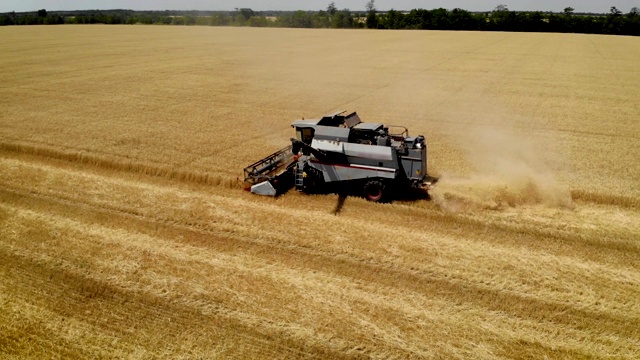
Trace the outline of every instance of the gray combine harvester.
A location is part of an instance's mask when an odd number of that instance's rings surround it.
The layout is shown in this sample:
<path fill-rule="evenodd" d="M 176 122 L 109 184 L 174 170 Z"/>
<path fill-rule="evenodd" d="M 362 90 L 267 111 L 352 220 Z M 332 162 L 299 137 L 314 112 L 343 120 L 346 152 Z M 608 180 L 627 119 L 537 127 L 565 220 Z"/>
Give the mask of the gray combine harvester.
<path fill-rule="evenodd" d="M 424 136 L 410 137 L 406 128 L 399 126 L 388 126 L 378 123 L 362 123 L 356 112 L 345 115 L 343 111 L 314 120 L 296 120 L 290 125 L 296 129 L 296 138 L 291 138 L 292 144 L 245 168 L 244 175 L 248 190 L 256 194 L 275 196 L 285 192 L 294 186 L 299 191 L 307 193 L 332 193 L 362 195 L 368 200 L 376 202 L 386 202 L 412 189 L 428 190 L 438 179 L 427 175 L 427 148 Z"/>

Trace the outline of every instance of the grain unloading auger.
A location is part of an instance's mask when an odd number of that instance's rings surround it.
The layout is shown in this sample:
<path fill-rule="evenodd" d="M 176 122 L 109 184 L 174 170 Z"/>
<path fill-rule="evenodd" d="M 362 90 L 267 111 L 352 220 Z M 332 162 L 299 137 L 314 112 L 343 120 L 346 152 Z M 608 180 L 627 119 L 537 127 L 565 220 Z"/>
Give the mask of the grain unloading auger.
<path fill-rule="evenodd" d="M 292 187 L 306 193 L 330 192 L 342 194 L 359 194 L 371 201 L 389 201 L 407 191 L 414 189 L 428 190 L 438 180 L 427 174 L 427 148 L 424 136 L 411 137 L 405 127 L 397 126 L 388 126 L 378 123 L 363 123 L 355 112 L 345 115 L 343 111 L 314 120 L 296 120 L 290 125 L 296 129 L 296 138 L 291 138 L 292 144 L 252 164 L 244 169 L 245 182 L 252 193 L 274 196 L 284 193 Z"/>

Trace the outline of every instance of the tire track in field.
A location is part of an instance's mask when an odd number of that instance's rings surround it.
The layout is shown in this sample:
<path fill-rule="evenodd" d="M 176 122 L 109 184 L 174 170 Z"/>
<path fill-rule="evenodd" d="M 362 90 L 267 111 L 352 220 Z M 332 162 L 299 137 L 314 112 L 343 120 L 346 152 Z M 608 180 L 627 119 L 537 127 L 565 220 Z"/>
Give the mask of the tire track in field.
<path fill-rule="evenodd" d="M 603 241 L 598 237 L 589 236 L 575 231 L 560 231 L 533 223 L 503 223 L 472 213 L 466 215 L 444 212 L 433 205 L 417 202 L 415 203 L 400 203 L 388 205 L 367 204 L 368 210 L 376 213 L 376 221 L 384 223 L 391 205 L 396 219 L 412 225 L 416 230 L 429 232 L 432 228 L 431 224 L 445 225 L 444 230 L 459 228 L 458 232 L 477 241 L 485 242 L 488 246 L 500 244 L 516 248 L 526 247 L 536 251 L 542 251 L 572 257 L 576 257 L 604 264 L 614 264 L 627 268 L 639 269 L 640 265 L 637 261 L 637 255 L 640 251 L 640 245 L 634 237 L 609 238 Z M 134 216 L 145 217 L 133 204 L 116 206 L 102 202 L 89 201 L 80 197 L 74 192 L 65 194 L 59 191 L 49 191 L 45 193 L 33 188 L 20 187 L 15 184 L 5 183 L 5 188 L 10 191 L 64 201 L 68 201 L 70 206 L 84 205 L 94 209 L 102 207 L 108 211 L 125 213 Z M 295 193 L 287 195 L 299 200 L 295 200 L 288 205 L 298 208 L 309 201 L 309 197 Z M 180 225 L 211 229 L 211 224 L 207 224 L 204 219 L 197 220 L 193 219 Z M 176 219 L 154 217 L 153 221 L 176 224 Z M 330 196 L 312 199 L 314 201 L 332 201 Z M 94 176 L 96 184 L 110 177 Z M 54 168 L 44 164 L 43 171 L 50 171 Z M 486 236 L 488 230 L 497 235 L 490 238 Z M 76 168 L 70 173 L 82 174 Z M 162 186 L 164 192 L 173 188 Z M 230 194 L 243 195 L 235 190 Z M 417 217 L 425 221 L 416 222 Z M 269 204 L 269 200 L 259 199 Z M 29 167 L 35 168 L 27 161 Z"/>
<path fill-rule="evenodd" d="M 294 266 L 304 266 L 310 259 L 312 265 L 321 265 L 319 266 L 312 266 L 311 269 L 316 269 L 333 275 L 344 276 L 342 269 L 348 270 L 347 276 L 351 275 L 351 271 L 355 275 L 354 279 L 363 279 L 366 281 L 374 281 L 379 277 L 387 278 L 390 274 L 385 271 L 380 272 L 376 265 L 371 265 L 370 268 L 364 268 L 360 266 L 353 267 L 354 263 L 341 259 L 337 262 L 340 264 L 339 269 L 335 269 L 335 261 L 332 266 L 332 256 L 325 259 L 315 259 L 313 257 L 299 259 L 302 265 L 299 264 Z M 249 247 L 247 252 L 243 247 L 235 250 L 242 254 L 254 254 L 259 257 L 276 263 L 281 262 L 279 257 L 283 256 L 289 259 L 292 257 L 298 257 L 299 253 L 282 252 L 280 255 L 273 256 L 270 252 L 259 249 L 255 252 L 251 251 L 252 247 Z M 386 281 L 380 282 L 375 282 L 377 288 L 379 287 L 383 289 L 392 287 L 396 287 L 403 292 L 421 289 L 424 284 L 418 283 L 407 289 L 404 281 L 397 283 L 391 278 Z M 549 356 L 560 353 L 567 355 L 571 354 L 576 355 L 575 351 L 568 349 L 559 349 L 553 346 L 541 347 L 540 351 L 544 351 Z M 455 297 L 446 296 L 442 298 L 452 300 L 452 304 L 462 304 L 469 302 Z M 450 287 L 441 288 L 442 283 L 437 281 L 431 285 L 435 288 L 444 291 L 452 290 Z M 507 345 L 511 349 L 518 346 L 524 350 L 527 343 L 519 342 L 519 343 Z M 526 307 L 535 305 L 528 302 L 520 305 L 526 310 Z M 442 295 L 435 292 L 435 294 L 429 294 L 429 297 L 437 297 Z M 473 291 L 473 287 L 461 289 L 463 291 Z M 568 316 L 575 316 L 580 314 L 574 313 L 569 313 Z M 428 288 L 417 291 L 430 291 Z M 494 301 L 505 300 L 503 299 L 494 299 Z M 605 315 L 604 320 L 605 325 L 607 318 Z M 399 270 L 395 273 L 403 274 Z M 205 242 L 208 239 L 200 239 Z M 545 323 L 550 320 L 544 319 Z M 582 327 L 580 331 L 586 330 Z M 138 228 L 134 224 L 133 228 Z M 180 233 L 184 236 L 184 231 Z M 522 303 L 518 299 L 517 303 Z M 519 317 L 525 319 L 527 317 Z"/>
<path fill-rule="evenodd" d="M 241 338 L 241 344 L 250 348 L 246 356 L 265 356 L 269 358 L 328 358 L 345 359 L 358 358 L 357 354 L 349 355 L 298 341 L 283 333 L 265 333 L 263 329 L 254 328 L 238 319 L 214 313 L 208 314 L 148 293 L 127 291 L 101 280 L 82 275 L 61 267 L 18 256 L 0 247 L 0 269 L 9 275 L 10 279 L 21 284 L 22 293 L 13 294 L 12 298 L 40 308 L 48 308 L 48 304 L 54 303 L 57 307 L 49 309 L 62 319 L 73 319 L 82 326 L 84 331 L 91 333 L 99 332 L 127 344 L 135 349 L 138 341 L 137 334 L 156 334 L 153 340 L 156 346 L 144 348 L 155 358 L 162 358 L 167 345 L 162 334 L 156 333 L 155 329 L 168 329 L 175 334 L 198 332 L 200 340 L 195 346 L 221 346 L 233 339 Z M 41 328 L 28 335 L 32 341 L 29 346 L 54 346 L 54 352 L 60 355 L 75 356 L 82 354 L 92 358 L 91 350 Z M 2 347 L 9 352 L 23 353 L 17 341 L 9 339 Z M 115 347 L 103 342 L 100 346 L 104 358 L 121 346 Z M 131 322 L 130 314 L 135 314 L 137 321 Z M 123 330 L 132 337 L 123 336 Z M 24 330 L 32 331 L 33 326 Z"/>
<path fill-rule="evenodd" d="M 458 233 L 464 234 L 465 238 L 472 238 L 476 241 L 485 242 L 487 246 L 503 245 L 515 248 L 529 248 L 534 251 L 538 251 L 571 257 L 579 257 L 585 260 L 608 265 L 615 265 L 631 269 L 638 269 L 640 265 L 637 261 L 637 255 L 640 251 L 640 244 L 626 240 L 620 241 L 603 241 L 572 232 L 561 232 L 536 225 L 516 224 L 502 224 L 487 220 L 447 213 L 432 209 L 417 208 L 409 205 L 394 206 L 395 218 L 413 226 L 416 230 L 431 231 L 434 223 L 443 225 L 447 228 L 458 229 Z M 217 228 L 215 223 L 208 223 L 199 219 L 191 218 L 180 219 L 164 216 L 151 216 L 140 211 L 136 207 L 123 205 L 117 206 L 92 201 L 73 195 L 61 193 L 45 193 L 32 189 L 25 189 L 0 183 L 0 191 L 8 198 L 14 195 L 29 198 L 40 198 L 48 201 L 64 204 L 70 208 L 83 207 L 90 210 L 125 216 L 185 228 L 193 228 L 225 236 L 232 233 L 232 229 Z M 383 217 L 374 221 L 382 221 L 386 214 L 386 210 L 381 206 L 375 217 Z M 495 236 L 491 238 L 485 237 L 488 228 Z M 427 221 L 419 223 L 414 221 L 417 216 Z M 283 246 L 291 246 L 292 242 L 285 242 Z"/>
<path fill-rule="evenodd" d="M 608 132 L 610 133 L 599 131 L 601 132 L 570 128 L 559 128 L 550 130 L 554 132 L 565 133 L 580 135 L 585 135 L 595 137 L 603 137 L 610 138 L 617 141 L 619 139 L 627 139 L 640 140 L 640 136 L 632 133 L 621 133 L 617 134 L 613 132 Z M 531 127 L 532 130 L 538 128 Z"/>
<path fill-rule="evenodd" d="M 439 278 L 436 274 L 425 273 L 412 269 L 398 269 L 395 264 L 360 257 L 354 254 L 339 254 L 321 249 L 300 247 L 290 243 L 279 244 L 259 241 L 229 234 L 221 234 L 217 231 L 196 226 L 181 224 L 179 220 L 169 222 L 135 215 L 130 227 L 131 231 L 152 230 L 155 236 L 161 235 L 173 239 L 180 234 L 189 243 L 225 251 L 233 250 L 245 254 L 255 254 L 276 263 L 284 263 L 293 268 L 306 268 L 346 277 L 383 287 L 403 289 L 428 296 L 442 298 L 457 304 L 469 302 L 491 311 L 497 311 L 517 317 L 542 322 L 549 322 L 572 328 L 575 324 L 575 319 L 581 319 L 581 329 L 589 329 L 593 331 L 604 325 L 612 335 L 630 338 L 639 335 L 637 330 L 629 325 L 629 319 L 605 312 L 596 312 L 565 304 L 482 287 L 455 279 Z M 102 219 L 109 217 L 120 227 L 132 218 L 131 214 L 103 209 L 82 204 L 76 204 L 86 208 L 77 210 L 78 216 L 83 217 L 80 213 L 97 215 Z M 67 204 L 60 206 L 55 199 L 42 198 L 38 201 L 38 196 L 31 195 L 29 202 L 42 201 L 50 206 L 46 210 L 59 212 L 61 216 L 69 216 L 69 205 L 73 205 L 73 201 L 66 200 Z M 530 309 L 536 309 L 536 313 L 532 314 Z M 101 215 L 105 210 L 109 215 Z M 24 203 L 18 199 L 14 199 L 19 203 Z M 121 217 L 125 218 L 117 221 Z"/>
<path fill-rule="evenodd" d="M 605 265 L 613 265 L 628 269 L 640 270 L 640 245 L 637 241 L 636 236 L 631 232 L 614 236 L 603 231 L 587 235 L 579 231 L 569 228 L 561 230 L 554 226 L 542 223 L 513 221 L 505 222 L 498 216 L 494 217 L 488 217 L 474 213 L 464 214 L 454 214 L 435 211 L 431 212 L 420 209 L 416 211 L 409 205 L 407 208 L 400 211 L 393 210 L 397 220 L 403 219 L 407 223 L 418 217 L 428 221 L 423 222 L 421 227 L 414 225 L 418 230 L 429 231 L 432 223 L 446 225 L 453 229 L 457 229 L 460 236 L 484 244 L 489 247 L 499 245 L 505 246 L 516 249 L 529 249 L 530 251 L 546 253 L 589 261 Z"/>
<path fill-rule="evenodd" d="M 27 195 L 25 201 L 17 200 L 17 204 L 26 203 L 31 203 L 35 197 L 42 196 L 46 203 L 51 203 L 62 202 L 65 206 L 59 206 L 60 216 L 69 216 L 69 209 L 73 209 L 78 208 L 79 212 L 94 213 L 92 214 L 100 213 L 105 214 L 99 216 L 101 220 L 110 219 L 116 215 L 115 219 L 123 217 L 123 221 L 117 221 L 121 227 L 120 223 L 126 223 L 126 219 L 134 218 L 138 218 L 142 223 L 149 222 L 151 227 L 161 227 L 173 229 L 177 238 L 180 233 L 193 232 L 194 236 L 201 237 L 200 243 L 208 243 L 212 235 L 217 238 L 220 233 L 217 229 L 208 227 L 204 224 L 193 223 L 178 219 L 145 217 L 140 215 L 136 216 L 136 211 L 127 211 L 127 209 L 136 209 L 126 206 L 122 209 L 109 210 L 101 207 L 104 205 L 94 204 L 81 198 L 82 194 L 75 194 L 76 198 L 68 197 L 67 200 L 60 198 L 60 194 L 45 195 L 33 193 L 33 190 L 24 190 L 32 193 Z M 303 259 L 306 260 L 297 266 L 304 266 L 308 263 L 319 263 L 316 265 L 318 270 L 331 272 L 334 266 L 329 265 L 337 255 L 341 255 L 345 264 L 344 268 L 348 270 L 350 268 L 356 269 L 356 275 L 359 273 L 367 273 L 380 274 L 386 278 L 397 278 L 414 283 L 420 284 L 419 280 L 411 279 L 403 279 L 402 275 L 392 272 L 384 272 L 380 273 L 378 263 L 371 263 L 371 258 L 362 258 L 349 253 L 343 254 L 337 254 L 333 252 L 321 251 L 318 253 L 317 249 L 296 246 L 296 244 L 286 243 L 268 243 L 257 244 L 255 239 L 240 238 L 236 237 L 228 240 L 230 248 L 240 241 L 246 244 L 245 251 L 249 253 L 265 254 L 277 250 L 285 254 L 289 254 L 288 258 Z M 470 301 L 465 294 L 475 291 L 476 286 L 469 287 L 462 289 L 446 285 L 457 282 L 454 278 L 437 283 L 436 290 L 443 290 L 448 299 L 454 299 L 453 301 L 457 303 Z M 467 232 L 475 227 L 475 224 L 463 226 L 465 222 L 460 222 L 456 223 L 456 217 L 449 215 L 436 212 L 432 212 L 432 216 L 440 216 L 440 220 L 449 218 L 450 227 L 460 228 L 461 232 L 473 236 L 480 236 L 480 234 L 474 235 Z M 516 296 L 513 301 L 517 303 L 521 303 L 530 304 L 525 308 L 540 308 L 544 313 L 545 307 L 535 302 L 531 303 L 517 298 Z M 493 296 L 490 291 L 481 304 L 485 305 L 491 305 L 494 301 L 490 300 Z M 521 240 L 536 242 L 536 236 L 527 235 L 522 235 Z M 381 267 L 393 270 L 398 270 L 395 265 L 384 262 Z M 406 217 L 411 215 L 412 208 L 408 206 L 402 209 Z M 375 209 L 384 212 L 388 211 L 387 207 L 373 205 Z M 282 261 L 279 255 L 272 255 L 273 262 Z M 393 281 L 379 284 L 382 286 L 393 286 Z M 573 316 L 578 316 L 585 315 L 578 312 L 569 312 Z M 132 226 L 132 231 L 142 226 L 139 223 Z M 501 297 L 501 303 L 508 304 L 509 300 Z M 508 310 L 509 304 L 506 308 L 501 310 L 510 314 L 514 312 Z M 369 268 L 362 268 L 359 263 L 370 265 Z M 421 274 L 421 277 L 432 277 L 433 274 Z M 515 312 L 518 313 L 526 313 L 526 309 L 522 309 Z M 371 275 L 371 281 L 376 281 L 376 275 Z M 10 198 L 9 194 L 5 193 L 2 198 Z M 556 307 L 556 311 L 560 311 L 567 312 L 563 309 Z M 620 319 L 612 319 L 615 324 Z M 526 314 L 520 314 L 520 316 L 526 318 Z M 568 324 L 568 319 L 563 321 Z M 410 272 L 416 272 L 412 268 Z M 403 280 L 399 285 L 403 286 Z M 502 236 L 497 236 L 497 238 L 502 238 Z M 423 288 L 429 289 L 425 285 Z M 519 236 L 517 231 L 515 234 Z M 406 219 L 409 221 L 410 217 Z"/>
<path fill-rule="evenodd" d="M 576 189 L 571 191 L 571 196 L 573 200 L 580 201 L 591 204 L 608 205 L 615 206 L 632 210 L 640 210 L 640 199 L 638 198 L 622 196 L 621 195 L 605 194 Z"/>
<path fill-rule="evenodd" d="M 268 329 L 274 328 L 273 320 L 268 317 L 259 319 L 255 319 L 255 316 L 251 314 L 253 309 L 247 309 L 248 314 L 238 313 L 238 309 L 234 309 L 233 303 L 229 309 L 221 308 L 222 312 L 229 316 L 234 317 L 238 316 L 238 320 L 242 320 L 248 323 L 244 325 L 252 325 L 257 328 L 264 328 L 266 323 L 266 330 L 265 332 L 269 333 Z M 327 338 L 327 336 L 323 336 L 318 339 L 314 336 L 313 337 L 309 337 L 309 341 L 316 344 L 323 344 L 322 339 L 332 341 L 328 341 L 331 345 L 330 347 L 335 350 L 337 348 L 348 353 L 344 357 L 352 357 L 354 358 L 359 357 L 359 350 L 355 349 L 356 346 L 352 347 L 356 350 L 350 350 L 349 342 L 353 345 L 354 340 L 347 342 L 343 340 L 339 337 L 335 340 L 335 336 L 331 336 L 331 338 Z M 202 262 L 203 258 L 201 256 L 191 257 L 187 254 L 183 253 L 184 256 L 179 256 L 181 260 L 174 259 L 170 262 L 180 262 L 187 263 L 195 269 L 203 267 L 211 267 L 212 263 L 206 260 Z M 52 226 L 56 227 L 58 222 L 55 218 L 45 214 L 39 215 L 30 211 L 16 210 L 20 213 L 26 214 L 28 218 L 32 218 L 37 219 L 44 220 L 47 222 L 52 221 Z M 127 251 L 127 253 L 140 253 L 132 248 L 127 248 L 125 249 L 118 249 L 117 252 L 123 251 Z M 204 300 L 207 298 L 200 298 L 198 295 L 198 300 L 203 300 L 206 302 L 211 302 L 212 300 L 217 304 L 220 302 L 215 299 L 217 296 L 212 299 Z M 154 237 L 153 239 L 162 240 L 159 242 L 169 242 L 169 240 Z M 101 269 L 100 271 L 96 271 L 97 269 L 93 272 L 98 272 L 102 274 L 103 271 L 110 272 L 109 269 Z M 72 259 L 76 257 L 72 254 L 65 262 L 66 264 Z M 82 246 L 81 242 L 76 243 L 70 247 Z M 108 234 L 110 231 L 105 228 L 101 226 L 99 227 Z M 291 326 L 294 330 L 295 335 L 295 329 L 300 327 L 295 324 Z M 316 353 L 322 355 L 323 351 L 313 351 L 315 355 Z M 236 270 L 243 272 L 244 266 L 242 266 Z M 187 298 L 193 297 L 193 294 L 186 294 Z M 277 336 L 281 333 L 279 331 L 271 336 Z M 326 358 L 323 356 L 329 356 L 329 358 L 333 358 L 335 356 L 323 355 L 322 358 Z M 331 351 L 325 351 L 323 352 L 327 354 L 331 354 Z M 31 252 L 32 253 L 34 249 L 29 249 L 27 253 Z M 243 254 L 239 254 L 240 257 L 247 257 Z M 217 252 L 209 253 L 215 256 Z M 161 264 L 157 264 L 154 266 L 164 266 Z M 63 220 L 60 222 L 65 223 L 68 221 Z M 320 350 L 324 349 L 324 346 L 318 346 L 322 349 Z M 279 327 L 276 321 L 276 329 Z M 300 338 L 298 334 L 297 336 L 293 335 L 297 338 Z M 78 221 L 72 220 L 70 222 L 76 222 Z M 34 255 L 24 255 L 30 257 Z M 294 278 L 299 275 L 294 274 Z M 197 303 L 195 307 L 200 307 Z M 286 356 L 286 358 L 290 358 L 292 356 Z M 310 351 L 308 348 L 304 351 Z M 204 307 L 209 311 L 207 306 Z M 235 254 L 232 258 L 236 258 Z M 112 278 L 115 276 L 111 275 L 110 277 Z M 229 279 L 229 281 L 233 281 L 233 279 Z M 256 258 L 260 259 L 259 255 Z M 342 339 L 347 339 L 343 336 Z M 113 249 L 112 246 L 108 248 Z M 66 267 L 70 266 L 65 264 Z M 3 209 L 0 207 L 0 211 Z M 109 240 L 107 243 L 111 243 Z M 126 286 L 130 288 L 130 285 Z M 199 303 L 202 301 L 196 301 Z M 305 333 L 309 333 L 306 330 Z M 357 348 L 363 348 L 358 346 Z M 69 219 L 65 217 L 64 219 Z M 134 241 L 132 245 L 136 242 Z M 313 350 L 312 347 L 309 348 Z M 86 238 L 90 239 L 91 237 Z M 264 262 L 260 261 L 262 263 Z"/>

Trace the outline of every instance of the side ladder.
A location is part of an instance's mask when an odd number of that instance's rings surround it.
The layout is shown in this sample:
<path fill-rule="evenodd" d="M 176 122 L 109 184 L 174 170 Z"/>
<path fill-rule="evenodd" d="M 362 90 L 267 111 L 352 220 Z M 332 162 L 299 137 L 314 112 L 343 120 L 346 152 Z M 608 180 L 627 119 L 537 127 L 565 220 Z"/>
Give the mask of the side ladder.
<path fill-rule="evenodd" d="M 296 166 L 295 177 L 295 184 L 296 190 L 302 190 L 304 185 L 304 168 L 301 166 Z"/>

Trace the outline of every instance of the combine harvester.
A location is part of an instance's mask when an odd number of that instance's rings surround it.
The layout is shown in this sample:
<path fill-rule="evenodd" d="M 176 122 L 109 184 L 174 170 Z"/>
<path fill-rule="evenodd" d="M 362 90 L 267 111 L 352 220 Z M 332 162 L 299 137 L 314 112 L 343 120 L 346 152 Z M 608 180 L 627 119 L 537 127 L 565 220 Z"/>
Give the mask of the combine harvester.
<path fill-rule="evenodd" d="M 292 144 L 245 168 L 244 179 L 247 189 L 256 194 L 276 196 L 285 192 L 294 186 L 299 191 L 307 193 L 335 193 L 347 195 L 360 195 L 371 201 L 378 202 L 387 202 L 411 190 L 428 190 L 438 179 L 427 175 L 427 148 L 424 136 L 410 137 L 406 127 L 396 126 L 388 126 L 378 123 L 362 123 L 356 112 L 346 115 L 343 111 L 315 120 L 296 120 L 291 125 L 296 130 L 296 138 L 291 138 Z"/>

